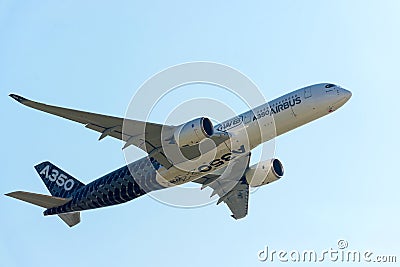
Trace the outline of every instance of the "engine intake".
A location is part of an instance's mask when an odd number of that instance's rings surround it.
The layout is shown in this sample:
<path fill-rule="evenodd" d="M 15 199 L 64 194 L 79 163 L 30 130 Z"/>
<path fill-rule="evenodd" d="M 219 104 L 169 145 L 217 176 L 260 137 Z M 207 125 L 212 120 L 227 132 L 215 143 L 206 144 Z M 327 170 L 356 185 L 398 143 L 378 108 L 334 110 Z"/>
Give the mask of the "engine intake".
<path fill-rule="evenodd" d="M 277 159 L 274 158 L 251 166 L 246 170 L 245 175 L 247 181 L 250 186 L 256 187 L 268 184 L 277 180 L 281 178 L 284 173 L 284 169 L 282 163 Z"/>
<path fill-rule="evenodd" d="M 203 140 L 212 136 L 214 132 L 213 124 L 212 124 L 211 120 L 205 117 L 198 118 L 183 124 L 176 129 L 174 133 L 174 138 L 179 147 L 190 146 L 195 145 L 199 143 Z"/>

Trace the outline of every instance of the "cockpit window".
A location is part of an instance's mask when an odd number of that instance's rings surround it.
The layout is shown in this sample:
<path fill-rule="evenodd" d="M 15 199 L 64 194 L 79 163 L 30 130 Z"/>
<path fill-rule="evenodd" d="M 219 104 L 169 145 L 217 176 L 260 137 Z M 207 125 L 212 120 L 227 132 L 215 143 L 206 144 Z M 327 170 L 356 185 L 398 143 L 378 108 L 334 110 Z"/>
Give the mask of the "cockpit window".
<path fill-rule="evenodd" d="M 328 84 L 324 86 L 326 87 L 324 88 L 330 88 L 336 86 L 333 84 Z"/>

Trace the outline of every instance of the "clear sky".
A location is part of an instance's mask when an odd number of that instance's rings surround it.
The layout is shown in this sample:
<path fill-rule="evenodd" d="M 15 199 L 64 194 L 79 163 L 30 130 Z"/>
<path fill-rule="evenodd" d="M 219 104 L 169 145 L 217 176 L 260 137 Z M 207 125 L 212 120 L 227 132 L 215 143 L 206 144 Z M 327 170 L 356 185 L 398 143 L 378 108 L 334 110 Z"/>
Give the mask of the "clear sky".
<path fill-rule="evenodd" d="M 130 99 L 140 85 L 152 75 L 172 65 L 190 61 L 211 61 L 230 65 L 250 77 L 270 99 L 304 86 L 321 82 L 334 82 L 352 91 L 353 98 L 337 112 L 277 138 L 276 155 L 284 163 L 286 174 L 280 181 L 264 187 L 250 196 L 249 215 L 244 220 L 234 221 L 225 205 L 212 205 L 195 209 L 180 209 L 161 204 L 146 196 L 119 206 L 83 212 L 81 224 L 70 229 L 56 217 L 43 217 L 42 209 L 0 195 L 0 266 L 7 266 L 209 266 L 260 266 L 272 263 L 257 261 L 257 252 L 267 245 L 273 250 L 337 249 L 336 240 L 346 239 L 351 249 L 370 250 L 383 255 L 397 255 L 400 262 L 399 172 L 398 107 L 400 27 L 400 3 L 396 1 L 195 1 L 32 1 L 4 1 L 0 3 L 0 47 L 1 165 L 0 194 L 21 190 L 47 194 L 47 190 L 33 168 L 36 163 L 49 160 L 86 183 L 125 164 L 120 141 L 108 138 L 98 143 L 98 134 L 77 124 L 23 107 L 7 96 L 12 92 L 48 103 L 117 116 L 123 116 Z M 207 116 L 207 110 L 197 110 L 199 116 Z M 170 112 L 167 104 L 160 112 Z"/>

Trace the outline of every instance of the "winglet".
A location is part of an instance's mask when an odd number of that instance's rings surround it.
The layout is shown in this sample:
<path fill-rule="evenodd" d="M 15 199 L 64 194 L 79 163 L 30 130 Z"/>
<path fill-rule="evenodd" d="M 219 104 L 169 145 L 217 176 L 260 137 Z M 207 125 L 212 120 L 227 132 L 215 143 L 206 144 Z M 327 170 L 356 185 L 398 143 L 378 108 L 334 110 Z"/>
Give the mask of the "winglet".
<path fill-rule="evenodd" d="M 8 95 L 17 101 L 21 103 L 22 103 L 27 100 L 29 100 L 21 96 L 14 94 L 13 94 Z"/>

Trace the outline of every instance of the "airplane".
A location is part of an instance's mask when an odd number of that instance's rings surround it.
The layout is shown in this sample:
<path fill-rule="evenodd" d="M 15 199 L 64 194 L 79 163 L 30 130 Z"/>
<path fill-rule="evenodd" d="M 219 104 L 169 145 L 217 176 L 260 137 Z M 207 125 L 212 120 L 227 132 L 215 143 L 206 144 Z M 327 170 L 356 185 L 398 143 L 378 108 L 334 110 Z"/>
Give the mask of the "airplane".
<path fill-rule="evenodd" d="M 320 83 L 296 90 L 218 124 L 214 126 L 208 117 L 199 117 L 183 124 L 175 126 L 115 117 L 49 105 L 29 100 L 16 94 L 9 94 L 12 98 L 26 106 L 83 124 L 88 128 L 101 133 L 99 140 L 109 136 L 125 141 L 124 149 L 132 145 L 145 151 L 148 156 L 128 164 L 91 182 L 86 185 L 50 162 L 46 161 L 34 166 L 51 195 L 46 195 L 20 191 L 11 192 L 5 195 L 45 208 L 44 215 L 58 215 L 68 226 L 72 227 L 81 221 L 80 211 L 115 205 L 129 201 L 156 190 L 160 190 L 190 182 L 200 183 L 202 188 L 210 187 L 219 197 L 217 203 L 226 202 L 234 219 L 242 219 L 248 214 L 249 187 L 259 187 L 278 180 L 285 174 L 280 159 L 274 158 L 249 166 L 252 149 L 273 138 L 333 112 L 345 104 L 352 96 L 351 92 L 337 85 L 330 83 Z M 204 146 L 207 140 L 213 146 Z"/>

